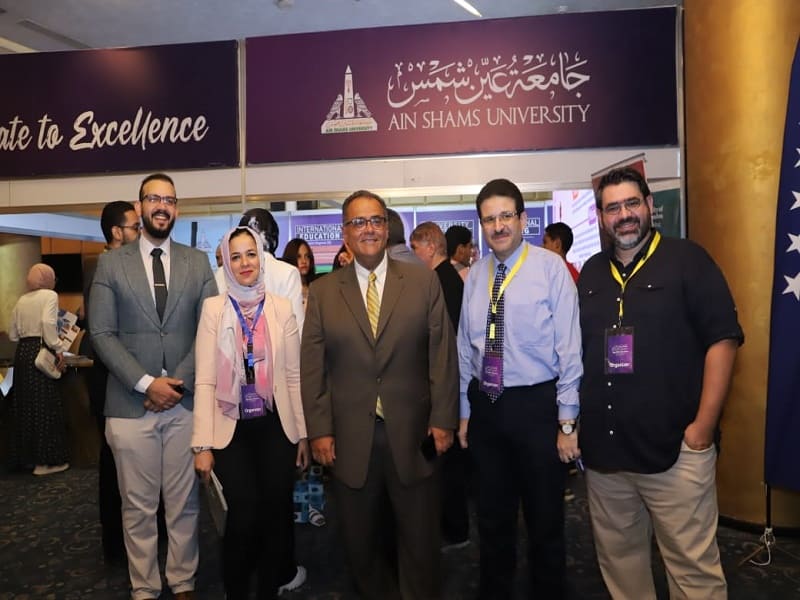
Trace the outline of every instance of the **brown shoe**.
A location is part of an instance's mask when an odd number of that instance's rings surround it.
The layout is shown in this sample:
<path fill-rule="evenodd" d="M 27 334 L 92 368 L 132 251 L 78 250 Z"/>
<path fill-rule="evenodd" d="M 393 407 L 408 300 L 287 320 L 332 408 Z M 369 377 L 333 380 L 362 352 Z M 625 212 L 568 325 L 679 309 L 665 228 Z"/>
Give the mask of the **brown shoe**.
<path fill-rule="evenodd" d="M 174 600 L 195 600 L 195 595 L 193 589 L 188 591 L 179 592 L 174 594 Z"/>

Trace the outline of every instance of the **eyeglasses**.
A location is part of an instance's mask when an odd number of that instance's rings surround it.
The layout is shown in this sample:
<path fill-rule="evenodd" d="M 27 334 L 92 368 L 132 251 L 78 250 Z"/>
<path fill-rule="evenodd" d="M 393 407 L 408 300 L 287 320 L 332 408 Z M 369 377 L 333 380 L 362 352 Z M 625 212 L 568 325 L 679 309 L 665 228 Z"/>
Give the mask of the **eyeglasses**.
<path fill-rule="evenodd" d="M 387 217 L 383 216 L 376 216 L 378 215 L 367 218 L 363 217 L 356 217 L 348 221 L 344 222 L 344 226 L 351 226 L 357 230 L 361 230 L 366 227 L 367 223 L 371 224 L 374 229 L 383 229 L 387 222 Z"/>
<path fill-rule="evenodd" d="M 485 226 L 492 226 L 496 221 L 503 225 L 509 224 L 509 223 L 520 215 L 521 211 L 505 211 L 496 215 L 483 217 L 480 218 L 481 224 Z"/>
<path fill-rule="evenodd" d="M 161 196 L 157 194 L 147 194 L 143 196 L 143 200 L 148 202 L 152 204 L 159 204 L 163 203 L 169 206 L 175 206 L 179 200 L 174 196 Z"/>
<path fill-rule="evenodd" d="M 623 206 L 629 211 L 633 211 L 639 208 L 643 204 L 643 199 L 636 197 L 632 197 L 619 202 L 612 203 L 602 208 L 603 213 L 607 215 L 616 215 L 620 213 Z"/>
<path fill-rule="evenodd" d="M 139 232 L 141 228 L 141 224 L 140 223 L 136 223 L 132 225 L 119 225 L 118 227 L 122 228 L 123 229 L 131 229 L 137 232 Z"/>

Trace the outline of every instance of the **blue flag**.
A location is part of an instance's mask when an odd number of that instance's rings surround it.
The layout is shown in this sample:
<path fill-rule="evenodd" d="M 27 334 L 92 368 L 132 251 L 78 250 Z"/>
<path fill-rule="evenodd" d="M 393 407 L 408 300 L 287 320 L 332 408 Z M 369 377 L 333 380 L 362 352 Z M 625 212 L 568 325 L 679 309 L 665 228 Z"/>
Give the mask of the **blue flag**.
<path fill-rule="evenodd" d="M 772 296 L 767 403 L 765 462 L 765 481 L 770 485 L 800 491 L 800 350 L 797 346 L 800 342 L 800 44 L 798 44 L 792 68 L 786 120 L 777 207 L 774 274 Z"/>

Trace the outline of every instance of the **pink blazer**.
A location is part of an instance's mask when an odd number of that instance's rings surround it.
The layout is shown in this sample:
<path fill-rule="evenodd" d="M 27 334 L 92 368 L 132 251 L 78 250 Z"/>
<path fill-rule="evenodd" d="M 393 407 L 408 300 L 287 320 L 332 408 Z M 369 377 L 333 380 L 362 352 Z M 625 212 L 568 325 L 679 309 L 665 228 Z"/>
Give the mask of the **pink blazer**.
<path fill-rule="evenodd" d="M 293 444 L 307 437 L 306 428 L 300 392 L 300 340 L 296 320 L 289 300 L 266 293 L 263 313 L 269 329 L 274 361 L 273 370 L 274 375 L 273 394 L 285 435 Z M 216 381 L 216 351 L 217 333 L 226 296 L 220 295 L 206 299 L 203 305 L 195 343 L 194 423 L 191 447 L 209 446 L 218 449 L 226 447 L 233 437 L 236 420 L 224 415 L 219 407 L 215 397 Z"/>

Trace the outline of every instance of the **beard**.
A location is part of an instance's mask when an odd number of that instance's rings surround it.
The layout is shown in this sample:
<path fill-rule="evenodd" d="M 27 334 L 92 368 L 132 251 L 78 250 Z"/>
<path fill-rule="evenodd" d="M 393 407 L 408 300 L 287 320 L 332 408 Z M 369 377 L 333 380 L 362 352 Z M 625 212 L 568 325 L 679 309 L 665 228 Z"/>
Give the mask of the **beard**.
<path fill-rule="evenodd" d="M 173 217 L 164 229 L 160 229 L 156 227 L 151 218 L 156 215 L 163 215 L 169 218 L 169 213 L 157 210 L 148 215 L 142 215 L 142 223 L 145 230 L 153 239 L 164 239 L 168 238 L 175 224 L 175 220 Z"/>
<path fill-rule="evenodd" d="M 610 234 L 616 247 L 621 250 L 628 250 L 634 248 L 644 240 L 649 235 L 651 228 L 651 215 L 648 213 L 647 217 L 642 220 L 633 215 L 615 224 Z M 616 228 L 630 224 L 634 224 L 638 225 L 638 231 L 621 234 L 616 232 Z"/>

